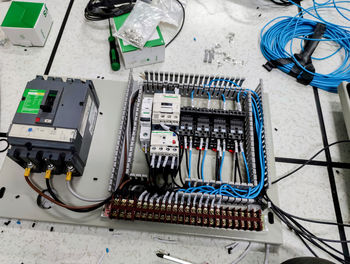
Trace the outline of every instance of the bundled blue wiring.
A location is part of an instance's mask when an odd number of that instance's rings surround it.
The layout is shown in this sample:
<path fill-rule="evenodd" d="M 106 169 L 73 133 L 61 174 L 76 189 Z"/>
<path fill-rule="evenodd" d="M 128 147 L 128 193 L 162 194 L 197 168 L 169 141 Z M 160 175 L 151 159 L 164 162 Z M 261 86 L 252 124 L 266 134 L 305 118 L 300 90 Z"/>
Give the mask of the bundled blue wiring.
<path fill-rule="evenodd" d="M 239 88 L 239 95 L 245 96 L 249 93 L 253 94 L 252 95 L 252 110 L 254 118 L 255 128 L 257 136 L 258 142 L 258 150 L 260 170 L 260 178 L 258 182 L 258 185 L 253 187 L 249 186 L 240 188 L 234 187 L 228 184 L 223 184 L 218 188 L 208 185 L 198 186 L 194 187 L 190 187 L 186 189 L 180 189 L 177 191 L 188 193 L 193 193 L 214 194 L 223 195 L 231 197 L 249 199 L 253 199 L 257 197 L 260 193 L 263 188 L 264 184 L 265 172 L 265 158 L 264 153 L 262 136 L 263 132 L 263 126 L 262 105 L 259 95 L 254 91 L 248 89 L 244 89 L 234 82 L 230 80 L 222 79 L 213 79 L 208 84 L 204 86 L 211 86 L 213 82 L 217 82 L 218 81 L 230 83 L 234 85 L 234 89 Z M 247 162 L 245 156 L 243 156 L 247 172 L 247 178 L 250 183 L 250 180 Z M 203 175 L 204 168 L 203 166 L 205 158 L 206 152 L 204 152 L 204 156 L 202 162 L 202 169 L 201 173 L 202 175 L 202 179 L 204 179 L 204 173 Z M 239 101 L 240 96 L 237 96 L 237 102 Z M 220 171 L 222 168 L 222 163 L 221 165 Z"/>
<path fill-rule="evenodd" d="M 284 72 L 291 75 L 293 67 L 297 66 L 301 70 L 301 74 L 296 77 L 300 81 L 302 73 L 306 73 L 313 77 L 309 85 L 317 87 L 326 91 L 336 93 L 340 83 L 344 81 L 350 82 L 350 26 L 339 25 L 329 22 L 320 16 L 319 9 L 332 9 L 337 11 L 341 16 L 350 21 L 350 18 L 346 17 L 342 11 L 350 12 L 350 9 L 344 7 L 339 4 L 350 3 L 350 1 L 341 1 L 329 0 L 323 3 L 319 3 L 314 0 L 312 7 L 306 9 L 290 0 L 291 3 L 302 9 L 302 14 L 309 14 L 314 20 L 304 18 L 299 16 L 301 13 L 294 17 L 283 16 L 275 18 L 265 25 L 261 31 L 260 35 L 261 39 L 260 46 L 262 53 L 267 60 L 271 62 L 278 62 L 287 58 L 291 59 L 290 63 L 284 60 L 284 64 L 278 63 L 275 66 Z M 301 41 L 301 48 L 304 41 L 324 41 L 336 43 L 339 47 L 335 52 L 322 58 L 316 58 L 312 57 L 313 60 L 326 60 L 333 56 L 342 52 L 343 61 L 336 70 L 327 74 L 322 74 L 313 72 L 308 69 L 297 60 L 293 52 L 293 43 L 298 40 Z M 314 33 L 316 25 L 321 23 L 325 25 L 325 31 L 322 39 L 314 39 L 309 37 Z"/>

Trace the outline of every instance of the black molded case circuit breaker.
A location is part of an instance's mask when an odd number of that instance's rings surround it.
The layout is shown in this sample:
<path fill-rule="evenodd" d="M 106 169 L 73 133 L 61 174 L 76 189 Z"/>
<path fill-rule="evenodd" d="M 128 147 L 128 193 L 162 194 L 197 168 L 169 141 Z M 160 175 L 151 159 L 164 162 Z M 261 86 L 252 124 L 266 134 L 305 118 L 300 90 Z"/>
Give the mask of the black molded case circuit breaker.
<path fill-rule="evenodd" d="M 33 172 L 44 172 L 49 166 L 53 168 L 52 173 L 57 174 L 66 173 L 68 169 L 76 176 L 81 176 L 87 161 L 89 151 L 97 119 L 99 105 L 99 101 L 92 81 L 84 81 L 76 79 L 68 79 L 64 81 L 60 78 L 55 78 L 49 77 L 45 79 L 41 76 L 37 76 L 37 78 L 27 83 L 27 84 L 10 128 L 8 135 L 8 139 L 10 146 L 8 156 L 24 168 L 31 164 Z"/>

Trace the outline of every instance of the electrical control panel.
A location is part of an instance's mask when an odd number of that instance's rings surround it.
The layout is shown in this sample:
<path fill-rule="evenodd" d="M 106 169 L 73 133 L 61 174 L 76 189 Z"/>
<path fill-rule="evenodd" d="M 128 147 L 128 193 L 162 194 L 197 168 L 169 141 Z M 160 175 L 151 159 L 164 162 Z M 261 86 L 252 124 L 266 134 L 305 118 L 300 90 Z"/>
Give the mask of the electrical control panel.
<path fill-rule="evenodd" d="M 270 189 L 271 161 L 270 150 L 271 126 L 265 134 L 265 119 L 269 114 L 265 107 L 262 82 L 253 90 L 244 87 L 244 78 L 153 72 L 144 72 L 141 81 L 134 80 L 131 73 L 128 83 L 102 80 L 88 81 L 47 77 L 38 77 L 27 84 L 8 134 L 10 148 L 0 175 L 0 185 L 9 190 L 17 189 L 21 197 L 53 199 L 54 205 L 50 209 L 39 207 L 34 203 L 21 203 L 19 210 L 12 210 L 13 196 L 6 194 L 0 201 L 2 217 L 79 224 L 188 235 L 195 235 L 248 240 L 267 243 L 282 243 L 280 226 L 269 222 L 267 205 L 264 201 L 266 192 L 276 198 L 276 192 Z M 68 173 L 66 177 L 51 177 L 48 171 L 54 174 Z M 84 174 L 76 185 L 72 187 L 76 180 L 71 174 L 78 176 Z M 96 202 L 90 205 L 80 204 L 79 200 Z M 76 212 L 84 213 L 84 222 L 79 218 Z M 24 172 L 21 167 L 25 168 L 24 177 L 13 177 Z M 91 194 L 87 198 L 81 194 Z M 51 183 L 55 186 L 54 194 Z M 68 206 L 74 211 L 67 211 Z"/>
<path fill-rule="evenodd" d="M 132 181 L 129 188 L 123 188 L 112 203 L 106 205 L 104 213 L 108 218 L 138 221 L 162 222 L 168 224 L 197 226 L 205 228 L 230 229 L 258 232 L 264 231 L 263 209 L 260 203 L 261 190 L 266 188 L 267 169 L 265 144 L 262 140 L 264 133 L 264 125 L 261 92 L 261 86 L 253 91 L 241 87 L 244 80 L 231 78 L 220 78 L 160 73 L 146 73 L 144 82 L 140 90 L 138 126 L 134 128 L 131 138 L 132 146 L 129 152 L 126 174 Z M 150 138 L 145 139 L 143 133 L 146 127 L 151 130 Z M 131 108 L 137 108 L 131 104 Z M 139 134 L 139 140 L 135 137 Z"/>
<path fill-rule="evenodd" d="M 78 176 L 82 175 L 87 161 L 89 150 L 95 127 L 99 105 L 99 101 L 92 81 L 84 81 L 76 79 L 68 79 L 64 82 L 61 78 L 43 77 L 39 76 L 27 84 L 9 130 L 8 137 L 10 148 L 7 155 L 24 168 L 30 167 L 33 172 L 45 172 L 49 167 L 53 174 L 58 174 L 65 173 L 69 170 L 74 175 Z"/>

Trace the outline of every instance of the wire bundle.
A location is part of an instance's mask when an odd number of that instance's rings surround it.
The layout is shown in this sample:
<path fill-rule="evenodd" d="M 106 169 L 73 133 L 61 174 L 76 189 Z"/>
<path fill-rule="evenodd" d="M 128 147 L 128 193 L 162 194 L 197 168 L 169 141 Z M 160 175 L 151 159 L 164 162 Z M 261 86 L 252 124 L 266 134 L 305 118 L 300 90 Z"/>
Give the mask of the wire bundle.
<path fill-rule="evenodd" d="M 350 227 L 350 225 L 341 223 L 316 220 L 309 219 L 297 216 L 291 214 L 286 212 L 273 203 L 267 195 L 265 195 L 265 199 L 269 202 L 272 210 L 279 219 L 291 230 L 295 233 L 312 254 L 316 257 L 318 256 L 311 248 L 307 242 L 313 245 L 319 249 L 325 252 L 340 263 L 350 263 L 348 258 L 343 259 L 344 255 L 341 251 L 328 244 L 330 243 L 349 243 L 350 241 L 344 241 L 319 237 L 311 232 L 296 220 L 306 221 L 307 222 L 326 225 L 335 225 L 339 226 Z"/>
<path fill-rule="evenodd" d="M 261 101 L 259 95 L 255 92 L 248 89 L 244 89 L 236 83 L 230 80 L 222 79 L 213 79 L 206 85 L 204 85 L 203 89 L 207 86 L 212 87 L 213 82 L 227 82 L 232 84 L 236 87 L 240 88 L 237 97 L 237 103 L 240 104 L 240 96 L 247 96 L 248 92 L 252 94 L 252 110 L 254 118 L 255 128 L 258 141 L 259 154 L 260 176 L 260 180 L 257 186 L 252 187 L 238 188 L 232 186 L 228 184 L 223 184 L 218 188 L 208 185 L 198 186 L 194 187 L 190 187 L 186 189 L 183 188 L 178 190 L 187 193 L 193 193 L 214 194 L 223 195 L 236 198 L 250 199 L 254 199 L 260 194 L 262 189 L 263 189 L 265 177 L 265 159 L 263 145 L 263 123 L 262 106 Z M 247 162 L 245 157 L 244 152 L 242 152 L 247 172 L 248 183 L 249 181 L 249 172 Z"/>
<path fill-rule="evenodd" d="M 265 58 L 269 61 L 273 61 L 286 58 L 290 58 L 295 62 L 277 66 L 280 70 L 286 73 L 290 73 L 292 69 L 295 65 L 302 69 L 302 71 L 310 74 L 314 77 L 310 84 L 326 91 L 336 93 L 338 85 L 344 81 L 350 81 L 350 34 L 349 27 L 335 24 L 327 21 L 320 16 L 318 9 L 334 9 L 345 18 L 350 21 L 340 10 L 350 11 L 349 9 L 336 5 L 342 3 L 349 3 L 349 1 L 340 1 L 330 0 L 321 4 L 314 1 L 313 7 L 306 9 L 302 8 L 301 6 L 290 0 L 291 3 L 302 9 L 301 13 L 294 17 L 283 16 L 275 18 L 265 25 L 261 31 L 260 36 L 261 40 L 260 45 L 261 50 Z M 315 60 L 325 60 L 344 50 L 344 58 L 340 66 L 334 71 L 328 74 L 313 73 L 305 68 L 295 57 L 293 53 L 293 43 L 296 39 L 303 41 L 331 41 L 336 43 L 339 47 L 334 53 L 322 58 L 311 58 Z M 314 32 L 315 25 L 320 22 L 326 24 L 326 30 L 322 39 L 313 39 L 309 38 Z M 315 20 L 308 19 L 298 16 L 304 13 L 311 15 Z"/>

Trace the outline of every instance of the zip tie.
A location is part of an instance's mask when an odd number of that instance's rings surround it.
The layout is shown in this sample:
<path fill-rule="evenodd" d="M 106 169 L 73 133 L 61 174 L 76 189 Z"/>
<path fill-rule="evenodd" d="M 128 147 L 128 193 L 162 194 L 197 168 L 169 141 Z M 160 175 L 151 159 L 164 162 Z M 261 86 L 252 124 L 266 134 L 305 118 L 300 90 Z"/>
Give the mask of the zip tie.
<path fill-rule="evenodd" d="M 165 156 L 164 162 L 163 163 L 163 167 L 166 167 L 169 157 L 170 156 Z"/>
<path fill-rule="evenodd" d="M 159 156 L 158 159 L 157 166 L 155 167 L 160 168 L 161 160 L 162 160 L 162 156 Z"/>
<path fill-rule="evenodd" d="M 154 168 L 155 158 L 155 154 L 153 154 L 151 160 L 150 166 L 153 168 Z"/>
<path fill-rule="evenodd" d="M 173 170 L 174 169 L 176 157 L 174 156 L 172 157 L 171 166 L 171 170 Z"/>

